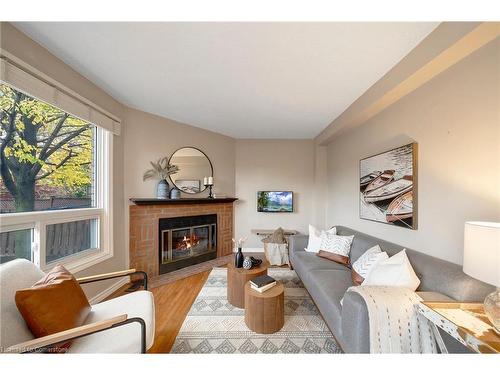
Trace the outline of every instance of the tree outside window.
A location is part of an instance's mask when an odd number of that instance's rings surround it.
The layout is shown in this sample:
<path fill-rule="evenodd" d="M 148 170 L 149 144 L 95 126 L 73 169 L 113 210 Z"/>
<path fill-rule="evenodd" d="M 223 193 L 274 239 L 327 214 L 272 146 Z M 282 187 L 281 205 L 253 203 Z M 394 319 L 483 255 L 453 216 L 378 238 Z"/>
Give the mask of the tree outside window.
<path fill-rule="evenodd" d="M 96 126 L 69 114 L 55 107 L 23 93 L 5 84 L 0 84 L 0 217 L 4 214 L 50 210 L 58 210 L 96 207 L 95 195 Z M 47 261 L 57 259 L 83 251 L 97 247 L 97 220 L 86 219 L 48 225 L 45 234 L 45 253 Z M 17 258 L 31 258 L 33 235 L 33 229 L 0 228 L 0 263 Z"/>
<path fill-rule="evenodd" d="M 48 104 L 27 95 L 4 84 L 0 84 L 0 195 L 1 201 L 0 213 L 37 211 L 42 210 L 93 207 L 94 183 L 94 150 L 95 126 Z"/>

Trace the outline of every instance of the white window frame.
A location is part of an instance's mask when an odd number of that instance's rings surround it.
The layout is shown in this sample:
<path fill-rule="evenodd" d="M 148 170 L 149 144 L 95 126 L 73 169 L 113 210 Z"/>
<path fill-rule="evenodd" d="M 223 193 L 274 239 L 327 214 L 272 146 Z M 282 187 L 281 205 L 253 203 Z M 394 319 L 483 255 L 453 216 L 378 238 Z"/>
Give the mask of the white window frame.
<path fill-rule="evenodd" d="M 96 131 L 95 183 L 96 195 L 96 208 L 88 208 L 46 211 L 37 211 L 17 213 L 0 214 L 0 233 L 24 229 L 30 229 L 34 230 L 32 248 L 32 261 L 40 267 L 43 271 L 47 271 L 57 264 L 63 265 L 72 273 L 78 272 L 113 257 L 113 219 L 112 215 L 113 209 L 112 204 L 113 200 L 112 189 L 113 183 L 112 179 L 113 173 L 113 133 L 97 126 Z M 46 264 L 46 250 L 45 246 L 47 225 L 89 219 L 94 219 L 98 220 L 97 248 L 85 250 L 75 254 L 58 259 Z"/>

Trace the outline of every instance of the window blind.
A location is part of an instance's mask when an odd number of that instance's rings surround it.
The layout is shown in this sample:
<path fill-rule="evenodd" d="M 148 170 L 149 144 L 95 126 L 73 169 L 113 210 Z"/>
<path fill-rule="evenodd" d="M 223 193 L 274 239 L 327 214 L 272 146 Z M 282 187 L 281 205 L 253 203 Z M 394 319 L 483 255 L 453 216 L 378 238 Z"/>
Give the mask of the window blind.
<path fill-rule="evenodd" d="M 49 83 L 24 69 L 13 64 L 3 57 L 0 57 L 0 80 L 27 94 L 59 108 L 77 117 L 90 122 L 111 132 L 116 135 L 120 135 L 121 131 L 121 121 L 117 118 L 115 118 L 87 100 L 82 100 L 73 95 L 69 92 L 53 81 Z"/>

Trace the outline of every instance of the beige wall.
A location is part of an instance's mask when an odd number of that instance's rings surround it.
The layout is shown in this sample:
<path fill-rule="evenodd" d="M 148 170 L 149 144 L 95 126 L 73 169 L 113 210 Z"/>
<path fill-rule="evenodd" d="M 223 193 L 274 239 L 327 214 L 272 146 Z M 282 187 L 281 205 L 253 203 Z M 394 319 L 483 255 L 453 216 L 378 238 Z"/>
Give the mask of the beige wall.
<path fill-rule="evenodd" d="M 286 229 L 294 229 L 307 233 L 308 224 L 314 220 L 314 210 L 313 206 L 314 198 L 314 140 L 271 140 L 236 140 L 236 195 L 239 199 L 236 204 L 235 219 L 236 223 L 235 234 L 237 238 L 248 237 L 245 247 L 250 248 L 263 248 L 259 237 L 251 234 L 251 229 L 275 229 L 280 226 Z M 294 194 L 294 213 L 257 213 L 256 195 L 258 190 L 292 190 Z"/>
<path fill-rule="evenodd" d="M 125 107 L 87 79 L 72 69 L 67 65 L 8 23 L 0 22 L 1 49 L 10 53 L 69 88 L 122 119 Z M 78 273 L 78 277 L 120 270 L 127 267 L 125 248 L 125 240 L 123 180 L 123 137 L 114 136 L 113 162 L 113 203 L 114 256 L 106 261 L 98 264 Z M 84 286 L 85 293 L 91 298 L 113 284 L 116 281 L 106 281 Z"/>
<path fill-rule="evenodd" d="M 156 197 L 156 181 L 151 180 L 143 181 L 142 177 L 145 170 L 150 168 L 149 162 L 164 156 L 169 156 L 176 150 L 185 146 L 192 146 L 200 149 L 209 157 L 213 165 L 214 173 L 214 192 L 233 197 L 235 190 L 234 182 L 235 162 L 234 139 L 223 135 L 208 131 L 134 109 L 127 109 L 124 122 L 124 156 L 125 174 L 124 179 L 126 200 L 133 197 Z M 197 196 L 182 193 L 183 198 Z M 203 192 L 199 195 L 204 197 L 209 193 Z"/>
<path fill-rule="evenodd" d="M 338 137 L 328 147 L 328 196 L 327 223 L 345 225 L 387 240 L 460 264 L 462 260 L 464 221 L 469 220 L 483 220 L 500 221 L 500 138 L 499 97 L 499 59 L 500 41 L 496 40 L 477 51 L 359 127 Z M 359 219 L 358 204 L 359 159 L 405 144 L 411 141 L 417 142 L 419 147 L 418 168 L 419 189 L 418 198 L 418 230 L 415 231 Z"/>

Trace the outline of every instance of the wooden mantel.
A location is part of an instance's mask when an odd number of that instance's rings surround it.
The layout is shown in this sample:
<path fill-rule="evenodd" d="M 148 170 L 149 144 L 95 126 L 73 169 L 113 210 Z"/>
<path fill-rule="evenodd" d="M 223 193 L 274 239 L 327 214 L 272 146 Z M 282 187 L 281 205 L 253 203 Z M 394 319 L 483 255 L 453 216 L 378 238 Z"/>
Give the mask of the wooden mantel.
<path fill-rule="evenodd" d="M 169 199 L 147 198 L 130 198 L 131 202 L 137 205 L 170 205 L 195 204 L 203 204 L 226 203 L 231 203 L 237 200 L 239 198 L 189 198 Z"/>
<path fill-rule="evenodd" d="M 217 214 L 217 258 L 232 254 L 233 221 L 234 203 L 238 198 L 192 198 L 170 199 L 142 198 L 130 198 L 129 213 L 129 255 L 130 267 L 147 272 L 152 281 L 159 276 L 159 219 L 167 218 L 213 214 Z"/>

